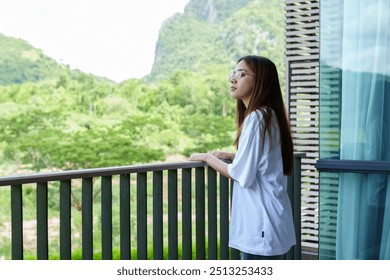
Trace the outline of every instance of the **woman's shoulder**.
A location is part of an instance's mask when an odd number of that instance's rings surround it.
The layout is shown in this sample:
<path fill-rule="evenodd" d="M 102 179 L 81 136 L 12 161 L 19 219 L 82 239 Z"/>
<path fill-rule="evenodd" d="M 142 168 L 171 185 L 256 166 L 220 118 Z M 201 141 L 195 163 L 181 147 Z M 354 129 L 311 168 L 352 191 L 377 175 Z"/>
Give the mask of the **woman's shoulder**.
<path fill-rule="evenodd" d="M 274 111 L 270 108 L 264 107 L 266 108 L 257 109 L 254 111 L 250 112 L 247 116 L 245 120 L 245 125 L 243 126 L 254 128 L 255 126 L 262 127 L 264 124 L 264 115 L 268 115 L 269 111 L 271 114 L 270 118 L 272 125 L 276 121 L 276 117 Z"/>
<path fill-rule="evenodd" d="M 257 109 L 249 113 L 246 119 L 249 122 L 255 122 L 259 123 L 263 122 L 264 118 L 263 113 L 268 112 L 268 110 L 271 110 L 272 112 L 272 109 L 267 108 L 263 108 L 261 109 Z"/>
<path fill-rule="evenodd" d="M 264 122 L 263 115 L 260 110 L 256 110 L 251 112 L 246 116 L 244 124 L 244 130 L 245 128 L 251 130 L 252 130 L 255 128 L 260 127 L 263 122 Z"/>

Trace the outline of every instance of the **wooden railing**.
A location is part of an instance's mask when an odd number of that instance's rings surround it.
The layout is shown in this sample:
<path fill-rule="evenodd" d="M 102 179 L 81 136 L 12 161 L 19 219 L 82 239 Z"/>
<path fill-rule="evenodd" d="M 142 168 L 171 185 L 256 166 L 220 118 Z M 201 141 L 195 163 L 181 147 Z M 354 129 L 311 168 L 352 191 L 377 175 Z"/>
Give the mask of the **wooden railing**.
<path fill-rule="evenodd" d="M 94 245 L 102 249 L 98 253 L 102 259 L 113 259 L 113 217 L 114 203 L 119 210 L 120 259 L 206 259 L 239 259 L 239 252 L 228 247 L 228 239 L 230 208 L 230 202 L 232 182 L 201 162 L 182 162 L 90 169 L 4 177 L 0 177 L 0 187 L 11 187 L 11 244 L 12 259 L 24 259 L 23 224 L 23 186 L 36 186 L 36 240 L 37 259 L 49 260 L 48 190 L 55 181 L 59 187 L 59 259 L 72 259 L 72 189 L 74 180 L 81 180 L 81 235 L 82 259 L 94 259 Z M 300 192 L 301 154 L 294 154 L 295 172 L 289 179 L 289 193 L 293 208 L 297 237 L 297 245 L 286 255 L 287 259 L 301 259 L 300 236 Z M 94 190 L 96 183 L 94 179 L 100 179 L 101 211 L 100 217 L 94 216 Z M 101 223 L 101 245 L 94 244 L 94 222 L 97 218 Z M 119 199 L 113 202 L 113 188 L 119 188 Z M 130 243 L 136 233 L 136 245 Z M 135 234 L 131 225 L 136 223 Z M 135 199 L 130 196 L 135 194 L 132 188 L 136 189 Z M 148 235 L 152 237 L 152 241 L 148 242 Z M 135 176 L 135 183 L 130 177 Z M 135 215 L 129 210 L 134 209 Z M 135 250 L 135 256 L 131 254 Z"/>

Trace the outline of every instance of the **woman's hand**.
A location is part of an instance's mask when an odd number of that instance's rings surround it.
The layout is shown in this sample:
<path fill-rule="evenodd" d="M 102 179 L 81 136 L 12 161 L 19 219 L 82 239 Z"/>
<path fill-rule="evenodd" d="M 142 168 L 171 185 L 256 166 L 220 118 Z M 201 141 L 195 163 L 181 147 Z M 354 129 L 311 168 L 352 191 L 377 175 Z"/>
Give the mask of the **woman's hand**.
<path fill-rule="evenodd" d="M 235 154 L 230 152 L 220 151 L 215 151 L 211 152 L 212 155 L 220 159 L 224 159 L 233 160 L 235 156 Z"/>
<path fill-rule="evenodd" d="M 189 159 L 191 161 L 202 161 L 206 162 L 207 156 L 209 154 L 205 153 L 194 153 L 196 154 L 192 154 Z"/>
<path fill-rule="evenodd" d="M 195 153 L 190 156 L 189 160 L 192 161 L 202 161 L 206 163 L 214 169 L 219 172 L 223 175 L 228 178 L 231 178 L 228 172 L 228 164 L 222 161 L 215 156 L 211 154 L 207 153 Z"/>

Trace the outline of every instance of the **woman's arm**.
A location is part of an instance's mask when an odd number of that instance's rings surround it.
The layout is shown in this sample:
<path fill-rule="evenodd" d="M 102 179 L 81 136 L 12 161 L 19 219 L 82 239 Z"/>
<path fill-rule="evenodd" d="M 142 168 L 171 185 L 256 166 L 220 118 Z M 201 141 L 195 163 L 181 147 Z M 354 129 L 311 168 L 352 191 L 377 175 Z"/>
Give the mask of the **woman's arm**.
<path fill-rule="evenodd" d="M 215 156 L 211 154 L 205 153 L 196 153 L 198 154 L 193 154 L 189 159 L 189 160 L 194 161 L 201 161 L 205 162 L 214 169 L 218 172 L 222 174 L 224 176 L 231 179 L 231 177 L 229 173 L 228 172 L 228 164 L 219 159 Z"/>

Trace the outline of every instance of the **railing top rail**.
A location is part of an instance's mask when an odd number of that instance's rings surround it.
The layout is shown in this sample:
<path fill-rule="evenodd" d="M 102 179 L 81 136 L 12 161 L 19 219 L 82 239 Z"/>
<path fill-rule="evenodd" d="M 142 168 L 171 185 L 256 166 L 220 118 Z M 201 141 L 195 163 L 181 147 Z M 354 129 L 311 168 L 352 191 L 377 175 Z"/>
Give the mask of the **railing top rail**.
<path fill-rule="evenodd" d="M 315 166 L 319 172 L 325 172 L 348 173 L 381 173 L 390 174 L 390 161 L 366 160 L 351 160 L 329 159 L 323 159 L 316 162 Z"/>
<path fill-rule="evenodd" d="M 0 177 L 0 187 L 2 186 L 19 185 L 24 184 L 44 182 L 65 180 L 87 178 L 95 177 L 116 175 L 136 173 L 159 171 L 180 169 L 201 167 L 208 166 L 205 163 L 196 161 L 181 161 L 179 162 L 166 162 L 151 164 L 136 165 L 112 167 L 87 169 L 42 173 L 38 173 Z M 304 157 L 306 153 L 294 153 L 294 157 Z"/>
<path fill-rule="evenodd" d="M 124 166 L 100 168 L 96 168 L 76 170 L 61 171 L 57 172 L 38 173 L 0 177 L 0 186 L 6 186 L 23 184 L 43 182 L 66 180 L 75 179 L 86 178 L 115 175 L 148 172 L 170 170 L 201 167 L 206 165 L 205 163 L 196 161 L 183 161 L 179 162 L 167 162 L 151 164 L 137 165 Z"/>

